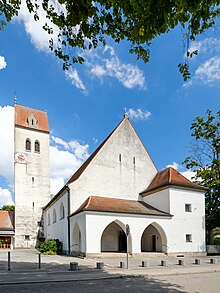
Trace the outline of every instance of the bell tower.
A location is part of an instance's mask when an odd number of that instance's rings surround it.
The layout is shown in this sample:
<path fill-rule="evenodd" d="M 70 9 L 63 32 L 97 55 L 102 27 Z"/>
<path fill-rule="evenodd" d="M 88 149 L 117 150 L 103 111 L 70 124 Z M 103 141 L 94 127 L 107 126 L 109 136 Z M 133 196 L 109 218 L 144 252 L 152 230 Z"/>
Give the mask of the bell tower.
<path fill-rule="evenodd" d="M 15 104 L 15 122 L 14 149 L 15 153 L 14 160 L 14 171 L 15 209 L 15 248 L 34 248 L 36 244 L 37 239 L 44 237 L 42 229 L 43 229 L 42 208 L 50 201 L 50 174 L 49 141 L 49 130 L 47 112 L 32 109 Z"/>

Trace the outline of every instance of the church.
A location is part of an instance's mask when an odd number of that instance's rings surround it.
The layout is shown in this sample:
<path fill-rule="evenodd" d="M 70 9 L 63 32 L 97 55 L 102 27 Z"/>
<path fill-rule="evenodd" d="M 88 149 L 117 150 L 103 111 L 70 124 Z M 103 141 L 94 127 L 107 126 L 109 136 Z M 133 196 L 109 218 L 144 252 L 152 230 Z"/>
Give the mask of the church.
<path fill-rule="evenodd" d="M 187 254 L 206 254 L 205 235 L 205 201 L 204 194 L 206 189 L 193 183 L 171 167 L 159 172 L 131 123 L 127 114 L 110 134 L 70 178 L 59 192 L 51 198 L 50 193 L 49 132 L 48 116 L 46 112 L 15 105 L 15 203 L 15 216 L 14 233 L 11 237 L 12 246 L 16 248 L 34 248 L 37 240 L 52 238 L 58 239 L 62 242 L 64 253 L 74 255 L 95 256 L 109 253 L 128 252 L 133 256 L 148 252 L 161 252 L 171 255 L 182 253 Z"/>

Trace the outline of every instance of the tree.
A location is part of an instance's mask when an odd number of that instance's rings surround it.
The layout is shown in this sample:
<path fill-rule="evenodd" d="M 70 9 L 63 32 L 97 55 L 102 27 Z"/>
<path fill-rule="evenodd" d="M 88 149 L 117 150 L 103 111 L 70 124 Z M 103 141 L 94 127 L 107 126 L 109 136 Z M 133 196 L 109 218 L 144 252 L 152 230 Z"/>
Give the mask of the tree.
<path fill-rule="evenodd" d="M 196 0 L 192 1 L 184 0 L 169 1 L 159 0 L 94 0 L 44 0 L 40 1 L 36 0 L 26 0 L 26 6 L 36 21 L 39 20 L 40 11 L 46 11 L 47 21 L 43 27 L 51 36 L 49 44 L 50 49 L 63 61 L 63 68 L 66 69 L 72 64 L 77 62 L 81 63 L 85 60 L 73 48 L 88 49 L 96 48 L 100 42 L 104 45 L 106 44 L 106 36 L 110 36 L 116 43 L 126 39 L 130 44 L 130 48 L 129 52 L 135 54 L 145 62 L 150 61 L 150 46 L 153 39 L 162 34 L 168 33 L 172 29 L 179 25 L 182 27 L 185 40 L 187 57 L 192 57 L 198 51 L 189 52 L 189 41 L 194 40 L 197 35 L 202 33 L 209 28 L 214 26 L 220 14 L 219 0 Z M 0 16 L 2 17 L 0 25 L 0 29 L 3 29 L 7 22 L 10 22 L 14 16 L 18 15 L 22 1 L 18 0 L 5 1 L 0 1 Z M 179 69 L 185 81 L 189 78 L 188 61 L 178 64 Z M 56 26 L 58 33 L 58 42 L 54 40 L 53 35 Z"/>
<path fill-rule="evenodd" d="M 209 187 L 205 195 L 206 201 L 206 219 L 207 241 L 210 245 L 212 242 L 212 230 L 217 227 L 220 227 L 220 111 L 216 113 L 216 116 L 213 115 L 211 110 L 207 110 L 206 114 L 208 114 L 206 118 L 197 117 L 193 122 L 191 127 L 192 131 L 192 136 L 196 139 L 192 146 L 192 153 L 191 157 L 187 157 L 184 162 L 186 165 L 186 167 L 192 169 L 195 173 L 194 179 L 196 183 L 202 186 Z"/>
<path fill-rule="evenodd" d="M 16 210 L 15 209 L 14 205 L 5 205 L 3 206 L 2 206 L 1 210 L 12 211 Z"/>

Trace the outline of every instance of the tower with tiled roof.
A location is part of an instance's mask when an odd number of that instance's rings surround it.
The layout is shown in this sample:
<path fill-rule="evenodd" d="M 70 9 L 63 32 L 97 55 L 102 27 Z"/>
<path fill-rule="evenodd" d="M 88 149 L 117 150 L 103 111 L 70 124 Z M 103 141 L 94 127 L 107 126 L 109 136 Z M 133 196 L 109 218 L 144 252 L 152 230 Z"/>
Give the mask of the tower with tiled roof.
<path fill-rule="evenodd" d="M 49 151 L 49 130 L 47 113 L 44 111 L 35 110 L 18 105 L 15 105 L 15 133 L 14 150 L 15 154 L 14 161 L 15 166 L 14 170 L 15 186 L 15 247 L 35 247 L 37 239 L 43 237 L 42 224 L 42 208 L 50 199 L 50 174 Z"/>

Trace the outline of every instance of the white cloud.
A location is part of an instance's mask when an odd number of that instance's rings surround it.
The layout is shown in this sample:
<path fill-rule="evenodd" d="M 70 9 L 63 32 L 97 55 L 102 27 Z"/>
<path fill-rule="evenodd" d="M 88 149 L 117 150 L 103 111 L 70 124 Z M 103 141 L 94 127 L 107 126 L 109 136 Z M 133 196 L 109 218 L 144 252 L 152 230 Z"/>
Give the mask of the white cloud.
<path fill-rule="evenodd" d="M 216 38 L 205 38 L 204 40 L 192 42 L 189 48 L 189 51 L 192 52 L 196 50 L 198 50 L 199 55 L 200 54 L 205 53 L 212 54 L 216 52 L 218 53 L 220 49 L 220 39 Z"/>
<path fill-rule="evenodd" d="M 190 170 L 187 170 L 180 173 L 189 180 L 191 181 L 194 179 L 191 179 L 195 176 L 195 172 L 194 172 Z"/>
<path fill-rule="evenodd" d="M 182 169 L 182 166 L 176 162 L 173 162 L 173 163 L 166 166 L 166 168 L 171 167 L 175 169 L 176 170 Z"/>
<path fill-rule="evenodd" d="M 105 70 L 103 66 L 97 65 L 93 65 L 95 66 L 91 68 L 91 73 L 95 76 L 101 79 L 103 76 L 107 75 L 107 71 Z"/>
<path fill-rule="evenodd" d="M 34 44 L 37 49 L 43 51 L 50 52 L 49 45 L 49 41 L 53 36 L 54 44 L 56 44 L 58 37 L 59 30 L 58 27 L 53 24 L 46 18 L 46 14 L 44 10 L 42 8 L 38 10 L 39 21 L 34 20 L 33 14 L 30 14 L 28 10 L 26 5 L 26 1 L 21 1 L 21 8 L 20 8 L 18 16 L 14 18 L 17 21 L 19 21 L 23 23 L 26 31 L 30 38 L 32 43 Z M 46 22 L 53 30 L 53 35 L 50 35 L 42 28 L 45 24 Z M 50 1 L 54 5 L 57 1 Z M 38 5 L 41 5 L 41 2 L 39 1 Z"/>
<path fill-rule="evenodd" d="M 13 168 L 14 150 L 13 146 L 14 136 L 14 107 L 8 106 L 1 107 L 0 105 L 0 134 L 1 140 L 0 161 L 0 176 L 4 177 L 8 183 L 8 184 L 13 185 L 13 174 L 14 170 Z"/>
<path fill-rule="evenodd" d="M 0 56 L 0 70 L 6 68 L 7 64 L 4 57 L 2 56 Z"/>
<path fill-rule="evenodd" d="M 88 150 L 89 146 L 86 144 L 82 144 L 76 140 L 72 140 L 67 142 L 62 139 L 57 137 L 51 136 L 50 156 L 51 164 L 51 193 L 55 194 L 59 189 L 63 187 L 64 183 L 89 156 Z M 8 189 L 0 189 L 0 204 L 10 204 L 11 194 L 9 190 L 13 184 L 14 176 L 14 163 L 13 165 L 14 157 L 14 147 L 13 149 L 14 141 L 14 107 L 8 106 L 0 107 L 0 134 L 1 140 L 0 163 L 0 175 L 7 181 L 8 185 Z"/>
<path fill-rule="evenodd" d="M 14 203 L 12 199 L 12 195 L 10 191 L 7 189 L 2 189 L 0 186 L 0 208 L 4 205 L 14 205 Z"/>
<path fill-rule="evenodd" d="M 75 86 L 81 91 L 82 91 L 83 94 L 86 95 L 88 94 L 88 92 L 86 88 L 86 87 L 83 82 L 80 78 L 76 69 L 69 69 L 69 70 L 65 72 L 66 76 L 68 80 L 71 80 L 71 83 Z"/>
<path fill-rule="evenodd" d="M 81 144 L 76 140 L 72 140 L 68 142 L 64 141 L 64 140 L 57 137 L 51 136 L 51 144 L 55 144 L 50 146 L 51 170 L 51 193 L 54 194 L 60 190 L 63 187 L 65 182 L 78 168 L 89 156 L 88 149 L 89 147 L 86 143 L 85 145 Z"/>
<path fill-rule="evenodd" d="M 127 110 L 128 115 L 131 119 L 138 120 L 146 120 L 150 118 L 152 114 L 151 112 L 143 110 L 139 108 L 140 109 L 135 110 L 131 108 Z"/>
<path fill-rule="evenodd" d="M 195 78 L 202 81 L 203 83 L 207 84 L 211 84 L 215 82 L 220 80 L 220 56 L 216 56 L 209 59 L 199 66 L 195 72 Z"/>
<path fill-rule="evenodd" d="M 123 63 L 116 54 L 114 48 L 110 46 L 105 46 L 104 50 L 94 50 L 90 52 L 84 54 L 85 61 L 86 66 L 90 69 L 90 73 L 94 76 L 102 80 L 103 77 L 110 77 L 115 78 L 125 87 L 131 89 L 136 87 L 142 89 L 146 89 L 144 73 L 135 65 L 128 63 Z"/>

